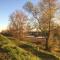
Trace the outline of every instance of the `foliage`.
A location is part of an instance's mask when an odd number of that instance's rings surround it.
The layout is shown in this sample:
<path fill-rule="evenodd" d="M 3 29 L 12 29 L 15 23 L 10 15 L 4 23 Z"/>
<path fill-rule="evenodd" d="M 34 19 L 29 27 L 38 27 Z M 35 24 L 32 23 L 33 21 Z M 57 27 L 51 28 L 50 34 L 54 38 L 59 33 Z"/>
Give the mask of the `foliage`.
<path fill-rule="evenodd" d="M 18 39 L 22 39 L 24 36 L 24 34 L 26 30 L 26 23 L 27 17 L 24 13 L 19 11 L 17 11 L 13 12 L 10 16 L 10 17 L 9 21 L 10 19 L 9 30 L 14 37 Z"/>
<path fill-rule="evenodd" d="M 53 23 L 52 18 L 54 18 L 54 15 L 57 9 L 56 6 L 56 0 L 41 0 L 43 1 L 39 1 L 37 5 L 35 5 L 32 3 L 31 2 L 27 2 L 24 6 L 26 11 L 30 13 L 28 14 L 32 14 L 33 17 L 37 20 L 39 25 L 39 29 L 43 32 L 44 35 L 48 35 L 44 37 L 46 37 L 46 50 L 50 49 L 49 48 L 48 44 L 48 40 L 50 40 L 50 36 L 51 32 L 50 34 L 51 30 L 55 29 L 54 28 L 53 24 L 54 26 L 54 21 Z"/>

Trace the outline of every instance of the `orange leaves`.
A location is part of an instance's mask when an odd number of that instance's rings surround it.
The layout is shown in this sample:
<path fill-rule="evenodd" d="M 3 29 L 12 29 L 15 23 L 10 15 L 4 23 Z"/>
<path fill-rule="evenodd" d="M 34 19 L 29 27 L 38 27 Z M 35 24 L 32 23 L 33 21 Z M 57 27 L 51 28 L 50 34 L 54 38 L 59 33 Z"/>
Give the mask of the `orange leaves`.
<path fill-rule="evenodd" d="M 46 17 L 48 17 L 54 14 L 55 10 L 55 9 L 51 7 L 52 8 L 47 9 L 44 13 L 43 15 Z"/>
<path fill-rule="evenodd" d="M 14 14 L 11 15 L 10 19 L 10 23 L 9 27 L 11 28 L 9 28 L 11 32 L 14 37 L 19 38 L 22 37 L 23 33 L 24 35 L 25 28 L 26 27 L 24 27 L 26 23 L 27 17 L 23 12 L 15 11 Z M 12 18 L 12 16 L 13 16 L 13 17 Z M 20 36 L 21 37 L 19 37 L 19 36 Z"/>
<path fill-rule="evenodd" d="M 45 2 L 52 2 L 50 3 L 57 1 L 55 0 L 45 0 Z"/>

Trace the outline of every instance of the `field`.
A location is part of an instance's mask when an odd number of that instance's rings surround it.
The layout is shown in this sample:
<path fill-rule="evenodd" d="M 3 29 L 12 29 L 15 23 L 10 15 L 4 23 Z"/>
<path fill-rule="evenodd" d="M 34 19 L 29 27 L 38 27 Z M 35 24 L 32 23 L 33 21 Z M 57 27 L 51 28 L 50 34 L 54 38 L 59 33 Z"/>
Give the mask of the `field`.
<path fill-rule="evenodd" d="M 6 37 L 2 35 L 0 35 L 0 60 L 60 60 L 60 58 L 57 56 L 49 52 L 45 51 L 41 49 L 40 50 L 38 45 L 37 47 L 37 45 L 27 41 L 21 41 L 14 39 Z"/>

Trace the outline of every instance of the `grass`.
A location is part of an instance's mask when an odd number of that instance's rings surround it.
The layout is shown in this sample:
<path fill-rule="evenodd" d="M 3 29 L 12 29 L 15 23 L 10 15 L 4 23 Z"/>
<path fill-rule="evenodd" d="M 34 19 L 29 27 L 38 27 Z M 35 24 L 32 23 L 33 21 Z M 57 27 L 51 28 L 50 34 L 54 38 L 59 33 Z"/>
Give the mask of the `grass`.
<path fill-rule="evenodd" d="M 6 55 L 7 56 L 3 59 L 4 58 L 0 57 L 0 60 L 60 60 L 59 57 L 56 56 L 51 53 L 45 51 L 40 49 L 38 52 L 38 50 L 35 45 L 36 44 L 29 43 L 31 42 L 27 42 L 23 41 L 25 42 L 21 41 L 20 42 L 17 40 L 13 40 L 6 37 L 2 35 L 0 35 L 0 54 L 1 52 L 0 56 L 1 56 L 1 53 L 3 57 L 4 56 Z M 5 55 L 3 55 L 4 54 L 5 52 Z M 9 58 L 6 58 L 7 57 Z"/>
<path fill-rule="evenodd" d="M 41 60 L 41 58 L 37 57 L 37 56 L 33 55 L 32 53 L 26 51 L 27 51 L 17 46 L 15 43 L 4 36 L 0 35 L 0 50 L 2 51 L 0 53 L 2 52 L 5 52 L 6 54 L 9 54 L 10 58 L 8 60 L 10 59 L 10 60 L 36 60 L 36 56 L 38 60 Z M 8 57 L 8 56 L 7 56 Z M 1 58 L 1 57 L 0 58 Z M 2 59 L 1 60 L 2 60 Z"/>

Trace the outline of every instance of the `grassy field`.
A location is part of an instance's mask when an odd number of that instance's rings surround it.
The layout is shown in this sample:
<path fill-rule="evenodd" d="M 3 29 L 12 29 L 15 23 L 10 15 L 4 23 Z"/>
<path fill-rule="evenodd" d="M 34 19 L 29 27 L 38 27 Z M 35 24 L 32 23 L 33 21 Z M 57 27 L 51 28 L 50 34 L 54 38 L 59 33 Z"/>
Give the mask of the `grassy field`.
<path fill-rule="evenodd" d="M 23 41 L 19 41 L 15 39 L 11 39 L 6 37 L 2 35 L 0 35 L 0 60 L 60 60 L 59 57 L 56 56 L 49 52 L 45 51 L 41 49 L 38 48 L 40 47 L 36 47 L 38 46 L 30 42 Z"/>

